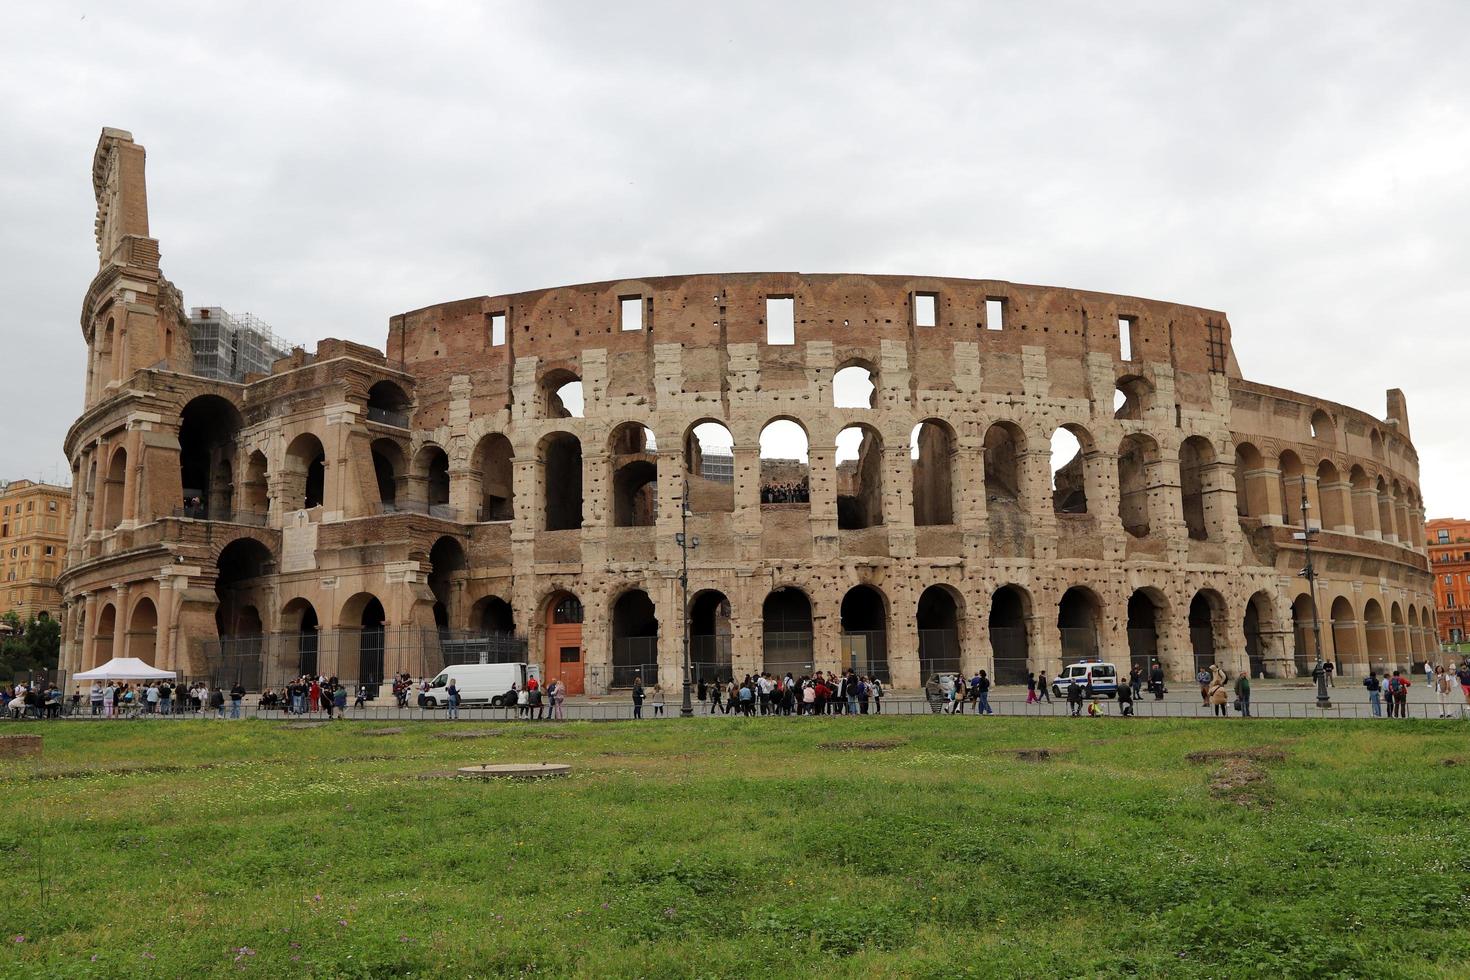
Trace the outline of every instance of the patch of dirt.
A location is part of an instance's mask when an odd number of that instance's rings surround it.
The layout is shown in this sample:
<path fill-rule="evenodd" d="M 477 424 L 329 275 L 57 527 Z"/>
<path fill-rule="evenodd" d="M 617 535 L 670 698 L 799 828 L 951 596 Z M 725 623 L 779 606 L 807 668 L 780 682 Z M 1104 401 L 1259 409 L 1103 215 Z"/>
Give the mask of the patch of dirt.
<path fill-rule="evenodd" d="M 440 739 L 474 739 L 498 736 L 504 734 L 503 730 L 495 729 L 482 730 L 454 731 L 437 733 L 433 737 Z"/>
<path fill-rule="evenodd" d="M 830 741 L 819 744 L 818 748 L 844 751 L 881 751 L 892 750 L 908 743 L 906 739 L 893 739 L 849 740 Z"/>
<path fill-rule="evenodd" d="M 560 732 L 541 732 L 530 732 L 524 733 L 524 737 L 530 738 L 549 739 L 565 739 L 570 737 L 568 734 Z"/>
<path fill-rule="evenodd" d="M 1270 806 L 1269 800 L 1262 794 L 1269 786 L 1269 774 L 1257 764 L 1247 759 L 1237 757 L 1226 760 L 1224 766 L 1215 774 L 1210 783 L 1210 792 L 1213 797 L 1245 806 Z"/>
<path fill-rule="evenodd" d="M 342 756 L 336 757 L 331 760 L 334 763 L 345 763 L 375 761 L 388 761 L 397 759 L 400 757 L 395 755 L 375 754 L 351 756 Z"/>
<path fill-rule="evenodd" d="M 1447 757 L 1441 760 L 1441 766 L 1451 767 L 1466 765 L 1468 760 L 1464 757 Z"/>
<path fill-rule="evenodd" d="M 331 723 L 324 721 L 320 722 L 301 722 L 289 723 L 283 726 L 288 730 L 307 730 L 328 727 Z"/>
<path fill-rule="evenodd" d="M 362 731 L 361 734 L 369 736 L 388 736 L 401 734 L 406 730 L 401 727 L 389 727 L 378 729 L 370 729 Z"/>
<path fill-rule="evenodd" d="M 1036 762 L 1045 762 L 1054 760 L 1065 754 L 1065 750 L 1041 747 L 1043 748 L 1024 748 L 1003 750 L 1012 755 L 1019 761 Z"/>
<path fill-rule="evenodd" d="M 1242 749 L 1225 749 L 1190 752 L 1186 757 L 1187 761 L 1199 764 L 1236 761 L 1253 762 L 1282 762 L 1286 760 L 1286 752 L 1282 748 L 1275 746 L 1261 746 Z"/>
<path fill-rule="evenodd" d="M 455 770 L 435 770 L 429 771 L 419 774 L 416 778 L 419 780 L 429 780 L 456 779 L 460 778 L 459 773 Z"/>

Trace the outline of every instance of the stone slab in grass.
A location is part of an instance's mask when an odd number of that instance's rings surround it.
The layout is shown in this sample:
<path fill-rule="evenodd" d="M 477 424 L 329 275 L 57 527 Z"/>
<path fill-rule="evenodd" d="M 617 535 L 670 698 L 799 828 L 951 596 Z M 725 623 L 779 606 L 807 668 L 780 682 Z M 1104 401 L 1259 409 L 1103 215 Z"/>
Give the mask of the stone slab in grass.
<path fill-rule="evenodd" d="M 401 727 L 388 727 L 386 728 L 372 729 L 364 730 L 361 734 L 369 736 L 389 736 L 401 734 L 406 730 Z"/>
<path fill-rule="evenodd" d="M 40 757 L 42 753 L 42 735 L 7 735 L 0 737 L 0 758 Z"/>
<path fill-rule="evenodd" d="M 541 763 L 532 764 L 511 764 L 477 765 L 461 767 L 457 770 L 458 774 L 465 777 L 485 779 L 534 779 L 564 777 L 570 773 L 571 767 L 565 764 Z"/>
<path fill-rule="evenodd" d="M 475 739 L 499 736 L 505 733 L 499 729 L 453 731 L 437 733 L 432 737 L 440 739 Z"/>
<path fill-rule="evenodd" d="M 824 742 L 819 744 L 818 748 L 845 751 L 882 751 L 894 749 L 907 743 L 907 740 L 898 738 L 890 739 L 843 740 Z"/>

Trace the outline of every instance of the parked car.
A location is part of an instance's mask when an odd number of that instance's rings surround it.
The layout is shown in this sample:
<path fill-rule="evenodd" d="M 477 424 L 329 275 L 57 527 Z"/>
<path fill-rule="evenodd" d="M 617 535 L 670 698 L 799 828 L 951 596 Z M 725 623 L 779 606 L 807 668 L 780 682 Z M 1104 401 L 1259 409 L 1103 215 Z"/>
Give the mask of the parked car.
<path fill-rule="evenodd" d="M 1116 665 L 1107 662 L 1095 661 L 1087 661 L 1067 665 L 1052 681 L 1052 695 L 1057 698 L 1064 698 L 1071 683 L 1075 679 L 1084 689 L 1084 696 L 1096 698 L 1115 698 L 1117 694 L 1118 674 Z"/>
<path fill-rule="evenodd" d="M 456 681 L 461 705 L 486 704 L 495 707 L 507 706 L 505 699 L 513 684 L 519 689 L 524 689 L 530 676 L 540 681 L 539 665 L 522 663 L 468 664 L 452 665 L 439 673 L 430 683 L 430 688 L 423 696 L 423 706 L 431 708 L 448 706 L 447 686 L 451 678 Z"/>

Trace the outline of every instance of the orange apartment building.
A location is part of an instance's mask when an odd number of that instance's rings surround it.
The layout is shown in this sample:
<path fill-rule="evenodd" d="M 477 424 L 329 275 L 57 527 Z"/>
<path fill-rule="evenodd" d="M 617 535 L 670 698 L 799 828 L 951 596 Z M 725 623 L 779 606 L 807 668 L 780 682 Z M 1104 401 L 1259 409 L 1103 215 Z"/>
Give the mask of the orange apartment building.
<path fill-rule="evenodd" d="M 1428 521 L 1426 525 L 1428 552 L 1435 585 L 1438 635 L 1442 643 L 1463 643 L 1470 637 L 1470 519 L 1441 518 Z"/>
<path fill-rule="evenodd" d="M 57 617 L 61 607 L 61 596 L 56 583 L 65 561 L 71 509 L 71 488 L 23 479 L 0 484 L 0 611 L 15 611 L 23 620 L 33 615 Z"/>

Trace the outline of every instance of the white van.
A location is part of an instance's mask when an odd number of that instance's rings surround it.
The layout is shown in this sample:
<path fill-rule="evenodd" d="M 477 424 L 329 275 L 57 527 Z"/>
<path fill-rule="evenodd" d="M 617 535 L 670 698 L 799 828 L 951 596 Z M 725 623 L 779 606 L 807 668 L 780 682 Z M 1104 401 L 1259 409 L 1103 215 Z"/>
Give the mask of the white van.
<path fill-rule="evenodd" d="M 1117 696 L 1118 678 L 1117 667 L 1111 663 L 1096 661 L 1085 661 L 1066 666 L 1052 681 L 1052 694 L 1058 698 L 1064 698 L 1073 680 L 1083 687 L 1087 697 L 1098 698 L 1113 698 Z"/>
<path fill-rule="evenodd" d="M 540 684 L 539 665 L 523 663 L 469 664 L 451 665 L 430 681 L 430 690 L 424 694 L 424 706 L 429 707 L 448 707 L 447 687 L 451 677 L 456 682 L 461 705 L 488 704 L 494 707 L 506 707 L 506 696 L 514 684 L 519 689 L 524 689 L 529 678 L 535 677 Z"/>

